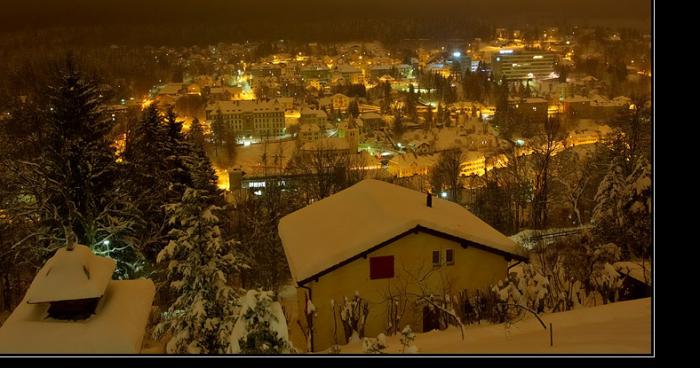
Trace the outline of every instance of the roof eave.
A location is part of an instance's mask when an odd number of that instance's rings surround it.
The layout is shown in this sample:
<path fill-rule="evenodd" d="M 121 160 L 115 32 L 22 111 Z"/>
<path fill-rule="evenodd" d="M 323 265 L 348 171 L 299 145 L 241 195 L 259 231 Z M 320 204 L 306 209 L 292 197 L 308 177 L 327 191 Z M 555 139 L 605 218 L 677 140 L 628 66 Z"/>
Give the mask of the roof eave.
<path fill-rule="evenodd" d="M 364 251 L 360 253 L 301 280 L 296 283 L 300 287 L 312 281 L 317 281 L 321 277 L 360 258 L 365 258 L 368 254 L 386 246 L 408 235 L 423 232 L 428 234 L 457 242 L 465 249 L 470 246 L 492 253 L 503 256 L 509 261 L 513 259 L 525 262 L 529 261 L 528 257 L 498 249 L 465 239 L 433 229 L 427 227 L 419 224 L 403 232 Z"/>

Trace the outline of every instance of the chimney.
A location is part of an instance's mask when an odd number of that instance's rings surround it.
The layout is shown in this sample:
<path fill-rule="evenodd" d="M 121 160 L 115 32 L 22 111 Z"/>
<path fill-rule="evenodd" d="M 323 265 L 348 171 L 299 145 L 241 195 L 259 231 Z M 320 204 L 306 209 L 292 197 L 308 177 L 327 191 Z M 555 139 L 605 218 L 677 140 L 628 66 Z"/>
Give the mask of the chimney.
<path fill-rule="evenodd" d="M 66 225 L 64 225 L 64 230 L 66 241 L 66 247 L 68 251 L 73 251 L 75 244 L 75 235 L 70 227 Z"/>
<path fill-rule="evenodd" d="M 430 192 L 427 192 L 426 203 L 427 207 L 432 207 L 432 196 Z"/>

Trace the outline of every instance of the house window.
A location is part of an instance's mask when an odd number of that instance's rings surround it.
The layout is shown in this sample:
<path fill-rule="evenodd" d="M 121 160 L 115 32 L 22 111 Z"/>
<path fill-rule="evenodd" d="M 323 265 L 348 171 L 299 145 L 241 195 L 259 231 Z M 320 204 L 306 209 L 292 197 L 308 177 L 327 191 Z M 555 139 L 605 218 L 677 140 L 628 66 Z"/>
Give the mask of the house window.
<path fill-rule="evenodd" d="M 454 265 L 454 249 L 446 249 L 445 257 L 446 265 Z"/>
<path fill-rule="evenodd" d="M 394 256 L 382 256 L 378 257 L 370 257 L 370 279 L 372 280 L 376 279 L 393 278 L 394 276 Z"/>
<path fill-rule="evenodd" d="M 439 267 L 441 264 L 440 255 L 440 251 L 438 250 L 436 250 L 432 252 L 432 261 L 433 267 Z"/>

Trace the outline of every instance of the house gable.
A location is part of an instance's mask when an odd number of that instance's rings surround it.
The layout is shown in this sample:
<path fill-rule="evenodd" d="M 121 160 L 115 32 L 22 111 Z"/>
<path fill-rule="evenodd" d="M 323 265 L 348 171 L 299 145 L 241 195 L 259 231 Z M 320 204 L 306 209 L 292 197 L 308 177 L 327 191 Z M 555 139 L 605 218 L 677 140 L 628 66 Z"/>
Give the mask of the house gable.
<path fill-rule="evenodd" d="M 297 283 L 299 286 L 303 286 L 312 281 L 318 281 L 321 277 L 338 269 L 360 258 L 367 259 L 368 255 L 380 249 L 390 245 L 407 236 L 414 234 L 422 233 L 429 234 L 436 237 L 452 241 L 463 249 L 471 247 L 501 256 L 508 262 L 513 259 L 524 261 L 528 261 L 527 257 L 525 257 L 513 254 L 454 236 L 419 225 L 413 228 L 408 230 L 348 259 L 343 261 Z"/>

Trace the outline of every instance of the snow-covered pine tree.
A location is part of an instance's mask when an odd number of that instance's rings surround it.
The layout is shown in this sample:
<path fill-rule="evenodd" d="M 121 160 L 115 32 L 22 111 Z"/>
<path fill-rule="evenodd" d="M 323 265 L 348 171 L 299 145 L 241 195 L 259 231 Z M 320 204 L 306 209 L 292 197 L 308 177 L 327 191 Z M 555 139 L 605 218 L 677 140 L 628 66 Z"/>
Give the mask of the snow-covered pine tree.
<path fill-rule="evenodd" d="M 607 173 L 599 185 L 597 192 L 594 198 L 596 204 L 593 211 L 591 221 L 595 227 L 597 235 L 604 241 L 617 241 L 622 226 L 624 221 L 621 207 L 624 190 L 624 179 L 622 175 L 622 167 L 615 165 L 611 165 Z"/>
<path fill-rule="evenodd" d="M 231 335 L 229 353 L 256 354 L 279 354 L 288 353 L 293 351 L 288 335 L 288 327 L 280 303 L 273 300 L 274 293 L 269 291 L 249 290 L 240 301 L 241 306 L 238 319 L 235 324 Z"/>
<path fill-rule="evenodd" d="M 158 109 L 155 104 L 151 104 L 131 132 L 127 136 L 126 145 L 124 153 L 125 176 L 124 180 L 128 189 L 133 202 L 138 209 L 139 213 L 137 217 L 137 235 L 140 248 L 151 262 L 155 262 L 158 253 L 168 242 L 167 236 L 168 232 L 167 219 L 163 206 L 168 203 L 177 202 L 182 196 L 169 195 L 169 191 L 171 180 L 168 169 L 168 152 L 166 151 L 167 133 Z"/>
<path fill-rule="evenodd" d="M 175 201 L 181 197 L 184 191 L 187 186 L 193 187 L 191 171 L 187 165 L 187 161 L 193 154 L 193 146 L 187 141 L 182 133 L 182 122 L 177 120 L 177 116 L 170 107 L 165 116 L 165 133 L 164 150 L 169 181 L 169 197 Z"/>
<path fill-rule="evenodd" d="M 194 118 L 191 124 L 190 129 L 187 135 L 187 140 L 193 144 L 203 149 L 205 140 L 204 135 L 204 131 L 201 123 L 198 118 Z"/>
<path fill-rule="evenodd" d="M 177 295 L 176 300 L 170 305 L 163 321 L 157 325 L 154 334 L 158 339 L 167 333 L 172 336 L 166 344 L 167 353 L 218 354 L 225 353 L 229 345 L 229 340 L 235 320 L 238 292 L 228 284 L 227 276 L 246 267 L 235 254 L 236 241 L 225 240 L 219 228 L 219 220 L 216 213 L 220 208 L 211 204 L 213 200 L 206 191 L 187 188 L 180 203 L 168 205 L 166 209 L 170 216 L 170 223 L 176 227 L 169 232 L 173 240 L 158 254 L 158 263 L 167 262 L 167 278 L 169 285 Z"/>
<path fill-rule="evenodd" d="M 126 277 L 130 268 L 137 267 L 138 257 L 133 247 L 133 240 L 130 235 L 134 224 L 124 214 L 131 210 L 127 195 L 117 187 L 118 170 L 114 149 L 109 137 L 114 123 L 104 112 L 104 99 L 96 81 L 83 75 L 70 56 L 64 68 L 52 74 L 45 97 L 46 105 L 37 104 L 43 125 L 39 141 L 41 153 L 34 162 L 24 162 L 29 168 L 32 184 L 41 187 L 36 191 L 35 212 L 40 221 L 39 238 L 47 239 L 51 248 L 64 245 L 66 229 L 74 234 L 79 242 L 102 254 L 118 260 L 117 276 Z M 127 266 L 126 260 L 134 261 Z"/>
<path fill-rule="evenodd" d="M 625 216 L 624 237 L 626 246 L 625 250 L 631 258 L 639 260 L 649 259 L 651 255 L 652 241 L 651 235 L 652 205 L 652 179 L 651 164 L 642 156 L 640 156 L 633 171 L 626 179 L 624 194 L 622 200 L 622 206 Z M 646 268 L 645 262 L 641 265 Z"/>

